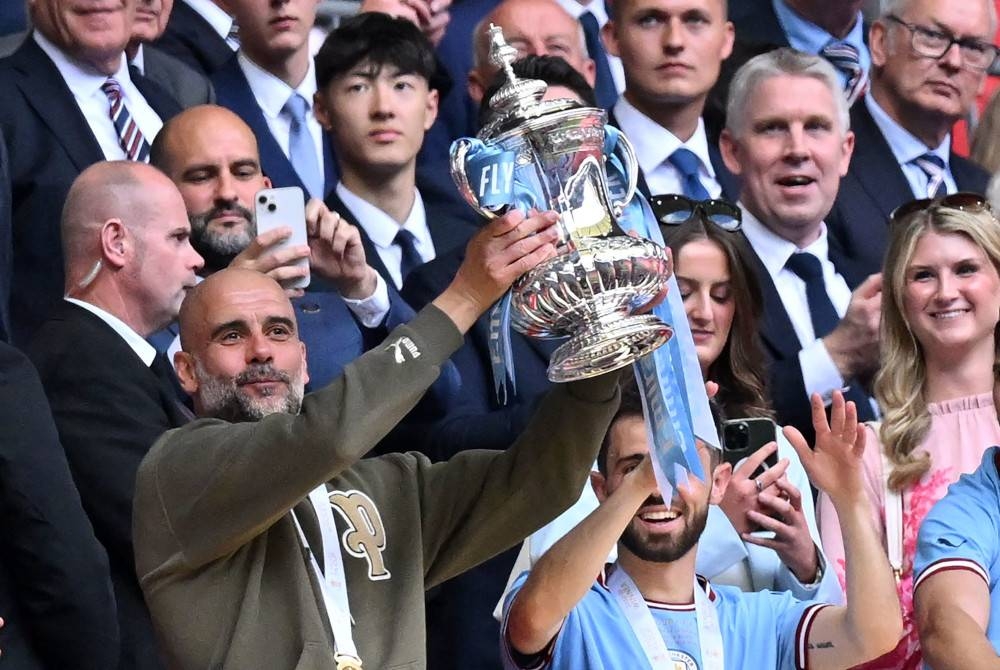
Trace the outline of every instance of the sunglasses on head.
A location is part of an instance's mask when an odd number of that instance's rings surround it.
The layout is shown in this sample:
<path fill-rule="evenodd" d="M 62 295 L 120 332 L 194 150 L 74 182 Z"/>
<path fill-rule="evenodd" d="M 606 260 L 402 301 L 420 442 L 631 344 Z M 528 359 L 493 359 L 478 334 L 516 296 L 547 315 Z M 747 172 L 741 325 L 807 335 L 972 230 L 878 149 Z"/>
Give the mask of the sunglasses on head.
<path fill-rule="evenodd" d="M 913 213 L 927 210 L 936 207 L 941 207 L 973 213 L 988 211 L 992 213 L 992 209 L 989 203 L 982 195 L 968 192 L 959 192 L 938 198 L 928 198 L 913 200 L 898 206 L 890 215 L 890 224 L 898 223 Z"/>
<path fill-rule="evenodd" d="M 651 208 L 659 223 L 666 225 L 681 225 L 693 219 L 699 215 L 704 219 L 727 231 L 738 231 L 741 226 L 741 210 L 735 205 L 727 201 L 715 199 L 699 201 L 677 194 L 653 195 L 650 199 Z"/>

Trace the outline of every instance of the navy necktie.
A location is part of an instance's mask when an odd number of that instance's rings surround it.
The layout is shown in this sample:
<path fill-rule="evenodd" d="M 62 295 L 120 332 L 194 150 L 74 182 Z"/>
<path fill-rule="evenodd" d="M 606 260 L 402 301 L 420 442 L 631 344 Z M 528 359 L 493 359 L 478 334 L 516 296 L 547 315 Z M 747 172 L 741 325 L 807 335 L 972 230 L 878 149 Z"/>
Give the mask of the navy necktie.
<path fill-rule="evenodd" d="M 684 147 L 680 147 L 669 156 L 668 160 L 678 171 L 682 177 L 683 195 L 693 200 L 702 201 L 710 199 L 710 194 L 702 183 L 699 176 L 701 163 L 697 156 L 690 150 Z"/>
<path fill-rule="evenodd" d="M 416 239 L 413 233 L 408 230 L 401 228 L 395 237 L 393 243 L 399 246 L 402 252 L 400 268 L 401 283 L 412 270 L 421 265 L 423 261 L 416 247 Z"/>
<path fill-rule="evenodd" d="M 947 189 L 944 179 L 946 170 L 944 160 L 937 155 L 930 153 L 926 153 L 912 161 L 926 174 L 928 180 L 926 194 L 926 198 L 936 198 L 946 195 Z"/>
<path fill-rule="evenodd" d="M 580 16 L 579 20 L 583 29 L 588 55 L 594 61 L 596 72 L 594 90 L 598 105 L 602 108 L 609 109 L 614 105 L 617 100 L 618 94 L 607 58 L 607 55 L 600 38 L 600 29 L 597 19 L 591 12 L 587 11 Z"/>
<path fill-rule="evenodd" d="M 840 319 L 826 289 L 820 260 L 809 252 L 793 253 L 786 263 L 786 267 L 805 282 L 807 299 L 815 338 L 822 338 L 831 332 L 839 323 Z"/>

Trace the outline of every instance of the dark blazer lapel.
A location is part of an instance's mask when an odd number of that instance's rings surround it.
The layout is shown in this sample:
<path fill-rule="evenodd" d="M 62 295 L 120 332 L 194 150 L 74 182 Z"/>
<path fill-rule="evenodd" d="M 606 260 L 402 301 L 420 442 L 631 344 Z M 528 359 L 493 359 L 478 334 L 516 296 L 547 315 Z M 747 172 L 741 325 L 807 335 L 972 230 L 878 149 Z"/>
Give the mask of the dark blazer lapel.
<path fill-rule="evenodd" d="M 74 97 L 55 65 L 30 35 L 9 60 L 16 74 L 16 84 L 37 115 L 48 127 L 64 148 L 76 168 L 80 171 L 105 157 L 84 116 L 77 105 Z"/>
<path fill-rule="evenodd" d="M 329 209 L 338 213 L 349 223 L 358 228 L 365 251 L 367 264 L 379 272 L 388 284 L 393 284 L 391 277 L 371 239 L 356 217 L 339 197 L 335 190 L 331 190 L 326 199 L 326 204 Z"/>
<path fill-rule="evenodd" d="M 336 186 L 339 181 L 339 171 L 335 153 L 330 135 L 325 130 L 322 134 L 323 140 L 324 182 L 324 188 L 325 194 L 330 194 Z"/>
<path fill-rule="evenodd" d="M 773 350 L 780 353 L 785 357 L 793 356 L 801 349 L 801 345 L 776 288 L 765 266 L 748 241 L 744 237 L 744 242 L 752 254 L 753 261 L 759 280 L 763 296 L 764 314 L 761 324 L 761 335 L 766 344 Z"/>
<path fill-rule="evenodd" d="M 949 162 L 949 166 L 959 191 L 966 191 L 984 194 L 990 179 L 990 174 L 978 165 L 971 161 L 958 156 L 952 153 Z"/>
<path fill-rule="evenodd" d="M 899 204 L 913 199 L 912 190 L 890 147 L 862 101 L 852 106 L 851 113 L 851 124 L 856 137 L 854 154 L 851 160 L 850 172 L 864 191 L 868 194 L 882 212 L 886 222 L 891 213 Z"/>
<path fill-rule="evenodd" d="M 830 245 L 828 255 L 836 270 L 845 280 L 848 286 L 852 291 L 861 283 L 866 279 L 866 275 L 862 269 L 853 261 L 832 245 Z"/>
<path fill-rule="evenodd" d="M 239 66 L 238 57 L 234 56 L 212 76 L 218 104 L 228 108 L 242 118 L 253 131 L 257 140 L 262 169 L 275 185 L 296 186 L 306 190 L 303 183 L 273 136 L 247 80 Z"/>
<path fill-rule="evenodd" d="M 721 198 L 735 204 L 738 200 L 740 195 L 741 185 L 740 179 L 730 171 L 724 162 L 720 151 L 717 146 L 713 144 L 709 144 L 709 154 L 712 165 L 715 172 L 716 179 L 722 190 Z"/>
<path fill-rule="evenodd" d="M 468 218 L 459 218 L 449 215 L 446 208 L 425 201 L 425 212 L 426 222 L 433 241 L 436 256 L 441 256 L 458 247 L 463 247 L 478 228 L 472 224 L 472 218 L 476 216 L 470 208 Z"/>
<path fill-rule="evenodd" d="M 182 111 L 182 106 L 166 89 L 154 81 L 141 75 L 132 74 L 132 81 L 149 104 L 161 119 L 165 122 Z"/>

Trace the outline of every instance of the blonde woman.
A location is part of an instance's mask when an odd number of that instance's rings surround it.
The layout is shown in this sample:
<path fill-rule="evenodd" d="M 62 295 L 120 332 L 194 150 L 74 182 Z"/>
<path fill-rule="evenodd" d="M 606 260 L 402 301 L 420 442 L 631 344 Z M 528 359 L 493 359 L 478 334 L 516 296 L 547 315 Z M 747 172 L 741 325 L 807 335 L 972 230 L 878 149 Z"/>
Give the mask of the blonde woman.
<path fill-rule="evenodd" d="M 1000 225 L 981 196 L 959 192 L 939 201 L 919 200 L 900 207 L 892 216 L 890 243 L 883 272 L 885 291 L 882 303 L 881 340 L 882 364 L 875 380 L 875 394 L 884 412 L 880 426 L 869 426 L 865 461 L 872 519 L 882 533 L 891 563 L 896 558 L 898 588 L 907 635 L 884 667 L 919 668 L 920 651 L 913 619 L 912 568 L 918 529 L 925 515 L 960 475 L 975 470 L 988 446 L 1000 443 L 1000 429 L 993 401 L 994 367 L 997 356 L 997 324 L 1000 319 Z M 827 496 L 819 497 L 820 535 L 833 569 L 844 579 L 844 549 L 836 515 Z"/>

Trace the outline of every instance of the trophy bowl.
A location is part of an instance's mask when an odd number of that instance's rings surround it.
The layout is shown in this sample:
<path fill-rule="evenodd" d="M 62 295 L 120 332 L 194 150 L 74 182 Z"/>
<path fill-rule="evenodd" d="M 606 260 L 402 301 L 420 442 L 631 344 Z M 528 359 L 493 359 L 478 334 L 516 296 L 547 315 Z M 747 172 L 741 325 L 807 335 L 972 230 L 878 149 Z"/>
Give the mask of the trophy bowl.
<path fill-rule="evenodd" d="M 536 338 L 571 338 L 552 353 L 548 370 L 548 378 L 554 382 L 563 382 L 595 376 L 623 367 L 667 342 L 672 334 L 671 329 L 658 318 L 650 314 L 639 313 L 664 291 L 672 268 L 669 253 L 660 245 L 644 239 L 625 236 L 615 236 L 607 238 L 585 238 L 577 242 L 575 251 L 544 262 L 518 280 L 512 293 L 512 325 L 519 331 Z"/>

